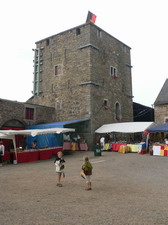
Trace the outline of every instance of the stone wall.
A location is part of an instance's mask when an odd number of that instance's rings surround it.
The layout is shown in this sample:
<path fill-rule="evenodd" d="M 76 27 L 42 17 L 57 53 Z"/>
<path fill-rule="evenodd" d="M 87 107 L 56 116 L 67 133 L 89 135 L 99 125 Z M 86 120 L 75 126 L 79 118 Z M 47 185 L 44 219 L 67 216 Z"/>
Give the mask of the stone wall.
<path fill-rule="evenodd" d="M 160 124 L 164 124 L 162 123 L 168 122 L 168 104 L 166 105 L 158 105 L 154 107 L 155 119 L 155 123 L 159 125 Z"/>
<path fill-rule="evenodd" d="M 92 44 L 97 48 L 92 48 L 90 57 L 91 61 L 91 80 L 98 85 L 92 85 L 91 101 L 93 124 L 92 123 L 93 130 L 97 129 L 101 125 L 107 123 L 124 122 L 133 120 L 132 95 L 132 84 L 130 63 L 130 48 L 121 42 L 105 32 L 100 30 L 95 26 L 91 26 L 91 36 Z M 116 102 L 120 103 L 121 111 L 120 120 L 117 122 L 116 117 L 115 106 Z M 117 68 L 117 76 L 113 78 L 110 74 L 110 66 Z M 106 107 L 102 106 L 105 99 L 108 102 Z"/>
<path fill-rule="evenodd" d="M 40 68 L 41 68 L 40 78 L 41 82 L 39 84 L 40 90 L 40 94 L 31 98 L 28 102 L 47 106 L 51 106 L 56 108 L 56 116 L 58 121 L 65 120 L 78 119 L 85 118 L 89 117 L 90 109 L 90 87 L 83 88 L 80 83 L 86 82 L 90 80 L 90 65 L 89 67 L 90 59 L 90 49 L 80 50 L 80 46 L 82 46 L 90 42 L 90 36 L 88 26 L 82 26 L 80 29 L 81 35 L 76 35 L 76 29 L 73 29 L 60 34 L 49 38 L 49 42 L 50 44 L 46 46 L 46 40 L 43 40 L 37 43 L 37 48 L 42 49 L 41 51 L 43 62 Z M 61 67 L 61 71 L 59 75 L 54 75 L 54 69 L 57 64 Z"/>
<path fill-rule="evenodd" d="M 55 109 L 51 107 L 47 107 L 31 104 L 24 103 L 20 102 L 7 100 L 3 99 L 0 99 L 0 127 L 12 127 L 23 128 L 23 130 L 26 126 L 33 125 L 43 123 L 49 123 L 54 121 L 55 117 Z M 25 114 L 25 112 L 26 108 L 30 108 L 34 109 L 34 118 L 35 119 L 31 120 L 26 119 Z"/>
<path fill-rule="evenodd" d="M 23 119 L 24 104 L 20 103 L 16 101 L 12 101 L 8 100 L 0 99 L 0 127 L 5 126 L 17 126 L 23 128 L 27 125 Z"/>

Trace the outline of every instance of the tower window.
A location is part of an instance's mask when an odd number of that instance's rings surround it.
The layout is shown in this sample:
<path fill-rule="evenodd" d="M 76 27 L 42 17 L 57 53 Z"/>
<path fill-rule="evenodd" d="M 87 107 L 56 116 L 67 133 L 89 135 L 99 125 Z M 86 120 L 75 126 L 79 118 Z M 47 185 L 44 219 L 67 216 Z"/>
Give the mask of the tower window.
<path fill-rule="evenodd" d="M 76 28 L 76 34 L 77 36 L 81 34 L 80 28 Z"/>
<path fill-rule="evenodd" d="M 62 65 L 60 63 L 58 66 L 57 64 L 54 68 L 54 72 L 55 76 L 61 75 L 62 73 Z"/>
<path fill-rule="evenodd" d="M 108 109 L 108 99 L 104 99 L 103 102 L 104 109 Z"/>
<path fill-rule="evenodd" d="M 115 104 L 115 119 L 118 121 L 122 120 L 121 119 L 121 107 L 119 103 L 117 101 Z"/>
<path fill-rule="evenodd" d="M 102 31 L 101 30 L 97 30 L 97 37 L 102 38 Z"/>
<path fill-rule="evenodd" d="M 46 45 L 47 47 L 50 43 L 49 39 L 46 39 Z"/>
<path fill-rule="evenodd" d="M 112 66 L 110 68 L 110 73 L 111 77 L 116 78 L 117 76 L 117 68 Z"/>
<path fill-rule="evenodd" d="M 58 66 L 55 66 L 55 75 L 58 75 Z"/>
<path fill-rule="evenodd" d="M 62 101 L 61 101 L 57 99 L 55 101 L 55 109 L 57 110 L 61 110 L 62 108 Z"/>
<path fill-rule="evenodd" d="M 108 100 L 106 99 L 103 100 L 103 105 L 106 106 L 108 105 Z"/>

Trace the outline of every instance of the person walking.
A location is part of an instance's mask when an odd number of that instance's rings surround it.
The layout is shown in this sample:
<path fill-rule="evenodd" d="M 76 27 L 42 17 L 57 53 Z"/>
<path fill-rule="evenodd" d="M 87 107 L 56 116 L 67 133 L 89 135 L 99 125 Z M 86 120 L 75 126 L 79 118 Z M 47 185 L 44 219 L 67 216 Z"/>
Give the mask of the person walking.
<path fill-rule="evenodd" d="M 83 159 L 84 163 L 82 166 L 82 168 L 83 176 L 81 173 L 81 175 L 86 181 L 86 186 L 85 190 L 92 190 L 92 186 L 91 181 L 92 170 L 93 168 L 91 163 L 90 162 L 88 157 L 84 157 Z"/>
<path fill-rule="evenodd" d="M 2 141 L 0 141 L 0 166 L 2 166 L 2 160 L 3 162 L 2 157 L 4 156 L 5 152 L 5 146 L 4 146 Z"/>
<path fill-rule="evenodd" d="M 100 144 L 102 152 L 104 149 L 105 141 L 105 137 L 103 135 L 100 139 Z"/>
<path fill-rule="evenodd" d="M 54 162 L 56 167 L 57 182 L 57 186 L 60 187 L 62 187 L 61 180 L 62 174 L 64 178 L 65 177 L 64 168 L 65 167 L 63 163 L 65 163 L 65 160 L 63 158 L 63 154 L 62 152 L 58 152 L 57 155 L 57 156 Z"/>

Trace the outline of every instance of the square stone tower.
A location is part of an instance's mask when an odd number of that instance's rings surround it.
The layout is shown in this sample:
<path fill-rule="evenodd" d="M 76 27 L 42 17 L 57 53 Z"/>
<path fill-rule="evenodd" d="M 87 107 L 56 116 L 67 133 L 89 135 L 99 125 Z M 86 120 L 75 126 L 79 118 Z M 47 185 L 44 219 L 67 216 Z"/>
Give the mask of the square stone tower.
<path fill-rule="evenodd" d="M 31 103 L 53 107 L 55 107 L 56 112 L 55 121 L 59 121 L 83 119 L 89 119 L 88 131 L 86 136 L 90 143 L 95 130 L 100 126 L 107 123 L 124 122 L 133 121 L 132 82 L 131 71 L 131 67 L 130 47 L 115 38 L 94 24 L 90 23 L 86 23 L 77 27 L 65 31 L 36 42 L 36 49 L 34 49 L 35 54 L 34 61 L 34 83 L 33 96 L 27 101 Z"/>

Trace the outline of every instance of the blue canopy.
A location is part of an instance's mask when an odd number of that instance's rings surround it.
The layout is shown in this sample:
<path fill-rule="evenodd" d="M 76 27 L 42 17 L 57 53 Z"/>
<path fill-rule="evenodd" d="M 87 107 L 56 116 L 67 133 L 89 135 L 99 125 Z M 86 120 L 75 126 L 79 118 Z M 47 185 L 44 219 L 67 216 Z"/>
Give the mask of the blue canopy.
<path fill-rule="evenodd" d="M 63 134 L 47 134 L 43 135 L 39 135 L 34 137 L 30 136 L 27 139 L 28 144 L 28 148 L 30 148 L 33 141 L 37 141 L 39 149 L 40 148 L 44 147 L 49 146 L 47 147 L 62 146 L 63 144 Z M 40 124 L 26 127 L 28 128 L 26 129 L 39 129 L 56 128 L 63 128 L 67 125 L 76 123 L 83 122 L 88 120 L 90 119 L 78 119 L 80 120 L 62 121 L 52 123 Z"/>
<path fill-rule="evenodd" d="M 38 129 L 42 128 L 40 129 L 51 128 L 62 128 L 67 125 L 81 122 L 89 120 L 90 119 L 82 119 L 78 120 L 74 120 L 66 121 L 62 121 L 51 123 L 41 124 L 30 126 L 29 125 L 28 129 Z"/>
<path fill-rule="evenodd" d="M 168 123 L 165 123 L 154 127 L 150 129 L 147 129 L 148 131 L 152 133 L 159 132 L 168 132 Z"/>

